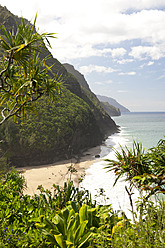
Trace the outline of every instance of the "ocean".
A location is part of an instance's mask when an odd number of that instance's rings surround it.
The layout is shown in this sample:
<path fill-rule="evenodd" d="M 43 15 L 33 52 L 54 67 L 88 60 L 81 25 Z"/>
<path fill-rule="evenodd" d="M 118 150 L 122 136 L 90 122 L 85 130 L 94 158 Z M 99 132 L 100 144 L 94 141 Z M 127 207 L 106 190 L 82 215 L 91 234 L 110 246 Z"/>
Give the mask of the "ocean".
<path fill-rule="evenodd" d="M 152 147 L 156 146 L 159 140 L 164 138 L 165 132 L 165 112 L 143 112 L 139 113 L 131 112 L 132 113 L 123 114 L 118 117 L 113 117 L 113 119 L 120 128 L 120 132 L 115 134 L 108 137 L 105 142 L 101 147 L 100 159 L 92 164 L 86 171 L 86 174 L 80 186 L 87 189 L 91 192 L 92 197 L 99 203 L 106 204 L 111 204 L 114 210 L 123 210 L 126 214 L 128 218 L 131 218 L 129 199 L 127 192 L 126 194 L 125 186 L 127 185 L 122 177 L 113 188 L 113 186 L 115 179 L 114 172 L 108 172 L 104 167 L 108 164 L 104 159 L 115 159 L 115 156 L 112 147 L 118 150 L 122 146 L 132 147 L 133 140 L 140 142 L 142 142 L 143 146 L 146 150 Z M 132 196 L 134 206 L 139 196 L 138 191 L 135 190 Z"/>

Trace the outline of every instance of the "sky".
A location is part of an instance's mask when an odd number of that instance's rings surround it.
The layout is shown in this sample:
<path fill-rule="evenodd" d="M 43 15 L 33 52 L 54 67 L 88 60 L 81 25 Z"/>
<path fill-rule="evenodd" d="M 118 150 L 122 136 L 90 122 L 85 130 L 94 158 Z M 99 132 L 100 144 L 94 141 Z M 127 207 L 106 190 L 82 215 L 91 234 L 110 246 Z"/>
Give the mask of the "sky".
<path fill-rule="evenodd" d="M 7 7 L 13 14 L 24 17 L 33 22 L 36 12 L 38 16 L 36 25 L 40 33 L 45 32 L 52 32 L 56 33 L 57 39 L 50 40 L 52 47 L 51 53 L 62 63 L 69 63 L 73 65 L 75 69 L 81 72 L 85 77 L 92 91 L 96 94 L 112 97 L 131 111 L 165 111 L 165 0 L 80 0 L 50 0 L 44 1 L 30 0 L 26 1 L 18 0 L 0 0 L 0 4 Z"/>

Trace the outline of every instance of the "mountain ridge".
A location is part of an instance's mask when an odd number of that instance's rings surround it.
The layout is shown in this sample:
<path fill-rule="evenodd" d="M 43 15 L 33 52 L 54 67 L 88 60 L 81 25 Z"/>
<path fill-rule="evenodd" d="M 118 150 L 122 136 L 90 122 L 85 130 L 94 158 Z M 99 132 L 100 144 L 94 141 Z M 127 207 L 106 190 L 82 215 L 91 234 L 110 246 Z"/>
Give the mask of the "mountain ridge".
<path fill-rule="evenodd" d="M 107 102 L 111 105 L 119 109 L 121 113 L 127 113 L 131 111 L 119 103 L 113 98 L 105 96 L 99 95 L 97 95 L 98 99 L 102 102 Z"/>

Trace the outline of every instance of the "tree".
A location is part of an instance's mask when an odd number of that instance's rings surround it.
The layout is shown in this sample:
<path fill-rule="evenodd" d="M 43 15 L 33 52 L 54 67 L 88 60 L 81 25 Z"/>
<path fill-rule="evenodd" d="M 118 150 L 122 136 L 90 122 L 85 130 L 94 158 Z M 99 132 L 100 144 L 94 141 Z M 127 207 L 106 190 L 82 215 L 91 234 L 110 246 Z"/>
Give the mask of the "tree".
<path fill-rule="evenodd" d="M 33 102 L 37 101 L 41 97 L 44 95 L 48 95 L 51 101 L 54 97 L 58 98 L 60 94 L 61 84 L 60 76 L 59 78 L 57 74 L 53 79 L 50 75 L 51 67 L 48 67 L 46 64 L 47 57 L 42 60 L 40 60 L 39 56 L 47 47 L 51 48 L 48 38 L 55 38 L 54 33 L 45 33 L 39 34 L 35 30 L 36 16 L 32 26 L 29 22 L 26 26 L 23 17 L 20 25 L 17 25 L 17 31 L 7 31 L 5 26 L 1 25 L 0 28 L 2 34 L 0 37 L 0 47 L 3 51 L 3 56 L 0 62 L 0 108 L 1 114 L 0 121 L 0 125 L 8 119 L 14 115 L 15 118 L 25 116 L 27 111 L 34 111 Z"/>
<path fill-rule="evenodd" d="M 165 140 L 161 139 L 158 143 L 157 146 L 150 149 L 147 152 L 142 148 L 142 144 L 134 141 L 133 144 L 133 148 L 129 150 L 126 146 L 125 149 L 121 147 L 121 152 L 115 150 L 116 160 L 111 160 L 107 159 L 109 164 L 105 167 L 110 171 L 114 171 L 116 176 L 117 176 L 114 184 L 114 186 L 120 177 L 125 176 L 125 180 L 130 183 L 130 193 L 135 186 L 139 191 L 143 190 L 147 193 L 144 200 L 148 200 L 149 197 L 158 193 L 162 193 L 165 194 Z"/>

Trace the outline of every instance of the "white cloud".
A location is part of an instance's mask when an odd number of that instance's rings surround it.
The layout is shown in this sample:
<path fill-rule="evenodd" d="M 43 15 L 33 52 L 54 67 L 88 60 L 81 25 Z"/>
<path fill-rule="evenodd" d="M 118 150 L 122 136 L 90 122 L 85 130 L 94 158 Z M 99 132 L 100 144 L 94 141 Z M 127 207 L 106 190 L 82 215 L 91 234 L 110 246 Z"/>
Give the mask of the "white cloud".
<path fill-rule="evenodd" d="M 119 90 L 116 92 L 121 93 L 127 93 L 129 91 L 125 90 Z"/>
<path fill-rule="evenodd" d="M 132 47 L 131 52 L 128 54 L 136 59 L 143 60 L 147 60 L 145 59 L 151 58 L 153 60 L 158 60 L 163 57 L 165 57 L 165 51 L 163 48 L 162 51 L 159 47 L 153 46 L 135 46 L 137 47 Z"/>
<path fill-rule="evenodd" d="M 124 59 L 120 60 L 116 60 L 117 63 L 120 64 L 125 64 L 130 63 L 134 61 L 134 59 Z"/>
<path fill-rule="evenodd" d="M 118 71 L 110 67 L 100 66 L 90 64 L 89 66 L 81 66 L 79 69 L 81 73 L 85 75 L 93 72 L 104 73 L 111 73 L 116 71 Z"/>
<path fill-rule="evenodd" d="M 125 50 L 127 49 L 121 48 L 115 48 L 117 49 L 112 49 L 111 54 L 112 52 L 112 56 L 113 58 L 117 57 L 121 57 L 125 55 L 127 51 Z"/>
<path fill-rule="evenodd" d="M 147 65 L 148 66 L 150 66 L 154 64 L 154 62 L 153 61 L 149 61 Z"/>
<path fill-rule="evenodd" d="M 165 78 L 165 75 L 161 75 L 161 76 L 156 79 L 159 80 L 160 80 Z"/>
<path fill-rule="evenodd" d="M 31 20 L 34 17 L 36 12 L 38 12 L 38 19 L 37 24 L 41 31 L 56 32 L 58 33 L 58 40 L 52 41 L 53 51 L 53 55 L 63 62 L 82 57 L 97 56 L 104 56 L 109 53 L 113 57 L 124 56 L 127 51 L 123 48 L 118 48 L 111 50 L 106 49 L 102 51 L 92 48 L 99 44 L 118 44 L 122 41 L 126 41 L 134 39 L 140 39 L 143 41 L 159 46 L 161 56 L 165 41 L 165 11 L 160 10 L 165 6 L 165 0 L 136 0 L 132 1 L 128 0 L 113 0 L 109 1 L 105 0 L 86 0 L 82 1 L 72 0 L 49 0 L 45 1 L 33 0 L 26 1 L 18 0 L 13 1 L 9 0 L 0 0 L 0 4 L 5 5 L 14 13 L 20 16 L 21 15 Z M 127 10 L 132 9 L 131 14 L 127 14 Z"/>
<path fill-rule="evenodd" d="M 101 81 L 96 81 L 95 84 L 100 85 L 106 85 L 113 84 L 113 81 L 111 80 L 106 80 L 108 81 L 103 81 L 99 82 Z"/>
<path fill-rule="evenodd" d="M 131 71 L 133 72 L 122 72 L 118 74 L 121 75 L 132 75 L 130 76 L 135 75 L 136 75 L 136 72 L 135 72 Z"/>
<path fill-rule="evenodd" d="M 149 63 L 145 63 L 141 65 L 140 64 L 140 68 L 144 68 L 144 66 L 150 66 L 154 65 L 154 62 L 152 61 L 147 62 Z"/>

